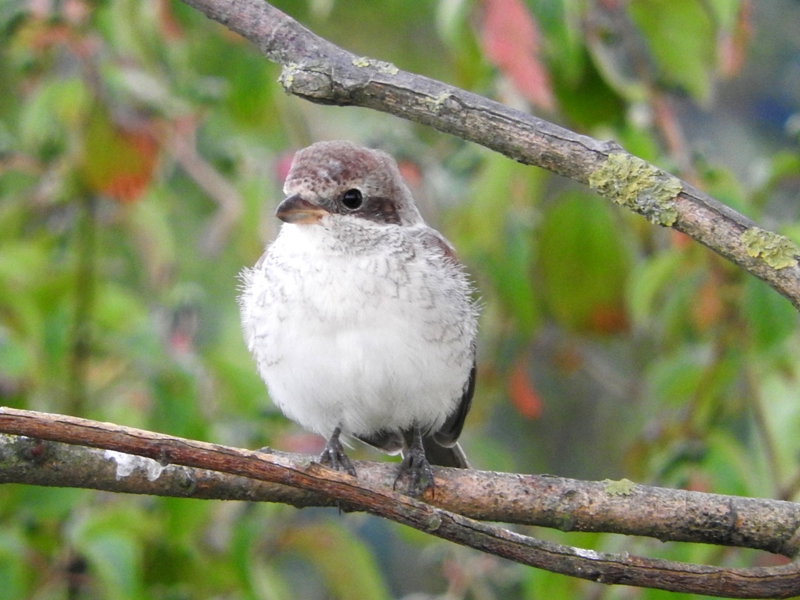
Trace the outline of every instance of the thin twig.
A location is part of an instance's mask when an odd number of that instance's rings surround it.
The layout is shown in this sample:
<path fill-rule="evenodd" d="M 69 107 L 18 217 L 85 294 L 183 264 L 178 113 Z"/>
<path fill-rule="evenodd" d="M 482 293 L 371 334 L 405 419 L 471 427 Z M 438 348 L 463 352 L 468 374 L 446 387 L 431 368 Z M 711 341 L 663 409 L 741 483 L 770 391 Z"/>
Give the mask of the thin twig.
<path fill-rule="evenodd" d="M 191 123 L 185 123 L 173 136 L 171 148 L 174 157 L 190 178 L 218 205 L 219 209 L 212 218 L 201 241 L 201 249 L 206 256 L 216 256 L 227 241 L 231 230 L 240 217 L 243 210 L 242 203 L 238 190 L 220 173 L 197 152 L 195 145 L 195 132 Z"/>
<path fill-rule="evenodd" d="M 68 386 L 69 410 L 77 414 L 82 414 L 86 411 L 87 395 L 87 379 L 88 361 L 91 350 L 91 330 L 95 291 L 96 215 L 96 199 L 89 194 L 80 199 L 78 220 L 75 230 L 75 243 L 77 259 L 75 277 L 75 308 L 72 327 L 68 374 Z"/>

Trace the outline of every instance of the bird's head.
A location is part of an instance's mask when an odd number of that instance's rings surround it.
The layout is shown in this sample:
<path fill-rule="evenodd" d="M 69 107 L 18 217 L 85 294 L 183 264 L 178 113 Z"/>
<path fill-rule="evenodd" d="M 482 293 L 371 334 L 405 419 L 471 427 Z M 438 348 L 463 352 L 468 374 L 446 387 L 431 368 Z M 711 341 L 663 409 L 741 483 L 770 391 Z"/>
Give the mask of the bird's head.
<path fill-rule="evenodd" d="M 276 216 L 286 223 L 311 225 L 340 218 L 360 218 L 379 225 L 413 225 L 423 222 L 411 195 L 400 174 L 396 163 L 392 157 L 381 151 L 370 149 L 345 141 L 317 142 L 296 153 L 284 186 L 286 197 L 277 208 Z"/>

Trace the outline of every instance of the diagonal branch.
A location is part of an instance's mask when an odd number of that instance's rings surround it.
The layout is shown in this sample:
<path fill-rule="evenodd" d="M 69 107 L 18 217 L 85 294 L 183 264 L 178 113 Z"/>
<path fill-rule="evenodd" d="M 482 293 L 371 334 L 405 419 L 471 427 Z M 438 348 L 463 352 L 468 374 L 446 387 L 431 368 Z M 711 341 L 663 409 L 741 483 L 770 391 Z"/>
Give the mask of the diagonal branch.
<path fill-rule="evenodd" d="M 176 161 L 188 175 L 219 207 L 216 213 L 212 218 L 200 243 L 201 250 L 208 257 L 216 256 L 227 241 L 233 226 L 239 219 L 243 211 L 243 204 L 238 191 L 229 181 L 200 155 L 196 148 L 195 124 L 187 121 L 180 125 L 181 135 L 174 135 L 171 139 L 171 150 Z"/>
<path fill-rule="evenodd" d="M 758 549 L 792 558 L 800 552 L 800 504 L 776 500 L 750 498 L 635 485 L 627 481 L 583 481 L 546 475 L 530 475 L 472 470 L 436 468 L 435 496 L 426 498 L 427 503 L 478 520 L 547 527 L 564 531 L 607 533 L 650 537 L 666 542 L 690 542 Z M 3 458 L 0 482 L 59 487 L 75 487 L 115 492 L 206 499 L 285 503 L 300 508 L 314 506 L 338 506 L 335 498 L 280 484 L 271 484 L 209 470 L 173 465 L 162 465 L 150 458 L 0 433 L 0 454 Z M 391 488 L 396 475 L 396 464 L 356 461 L 359 483 Z M 314 457 L 270 451 L 298 465 L 310 464 Z"/>
<path fill-rule="evenodd" d="M 490 148 L 521 163 L 538 166 L 593 187 L 598 193 L 647 217 L 653 223 L 670 226 L 686 234 L 752 274 L 759 277 L 800 308 L 800 248 L 786 237 L 760 229 L 744 216 L 690 185 L 625 152 L 617 143 L 596 140 L 439 81 L 400 70 L 392 64 L 355 55 L 323 39 L 262 0 L 182 0 L 255 44 L 269 59 L 283 66 L 281 83 L 287 92 L 317 103 L 370 108 L 418 122 Z"/>
<path fill-rule="evenodd" d="M 84 445 L 156 459 L 161 465 L 173 464 L 216 471 L 260 481 L 282 484 L 335 499 L 344 508 L 365 511 L 409 526 L 432 535 L 528 565 L 597 582 L 623 584 L 719 596 L 743 598 L 753 597 L 770 598 L 787 597 L 800 593 L 800 564 L 792 563 L 776 567 L 730 569 L 590 551 L 544 541 L 471 519 L 394 492 L 387 486 L 373 485 L 325 468 L 315 463 L 291 461 L 286 455 L 253 452 L 71 417 L 0 407 L 0 431 L 37 439 Z M 34 444 L 33 454 L 41 457 L 41 450 Z"/>

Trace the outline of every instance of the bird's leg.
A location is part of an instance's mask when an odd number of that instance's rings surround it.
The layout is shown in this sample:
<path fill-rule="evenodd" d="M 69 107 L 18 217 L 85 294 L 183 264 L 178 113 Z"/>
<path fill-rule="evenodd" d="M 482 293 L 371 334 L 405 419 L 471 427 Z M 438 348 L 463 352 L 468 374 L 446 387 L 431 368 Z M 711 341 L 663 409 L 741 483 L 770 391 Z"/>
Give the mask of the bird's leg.
<path fill-rule="evenodd" d="M 403 453 L 403 459 L 393 486 L 396 490 L 398 482 L 405 476 L 409 476 L 408 494 L 415 497 L 421 496 L 426 490 L 434 488 L 434 480 L 432 467 L 426 457 L 422 440 L 422 434 L 420 428 L 416 425 L 410 430 L 403 432 L 406 443 L 406 448 Z"/>
<path fill-rule="evenodd" d="M 358 475 L 352 462 L 346 454 L 339 438 L 341 433 L 341 426 L 336 426 L 321 455 L 319 461 L 321 464 L 338 471 L 344 471 L 355 477 Z"/>

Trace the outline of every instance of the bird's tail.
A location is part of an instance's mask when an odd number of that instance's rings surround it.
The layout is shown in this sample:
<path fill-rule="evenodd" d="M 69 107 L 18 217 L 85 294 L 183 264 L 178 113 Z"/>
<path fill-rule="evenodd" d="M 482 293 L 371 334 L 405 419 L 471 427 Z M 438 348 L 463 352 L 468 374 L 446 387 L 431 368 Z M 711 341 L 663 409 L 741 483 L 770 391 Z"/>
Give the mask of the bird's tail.
<path fill-rule="evenodd" d="M 428 462 L 432 464 L 445 467 L 461 468 L 468 469 L 470 467 L 465 454 L 459 444 L 457 443 L 450 447 L 444 446 L 438 443 L 431 436 L 423 436 L 423 445 Z"/>

